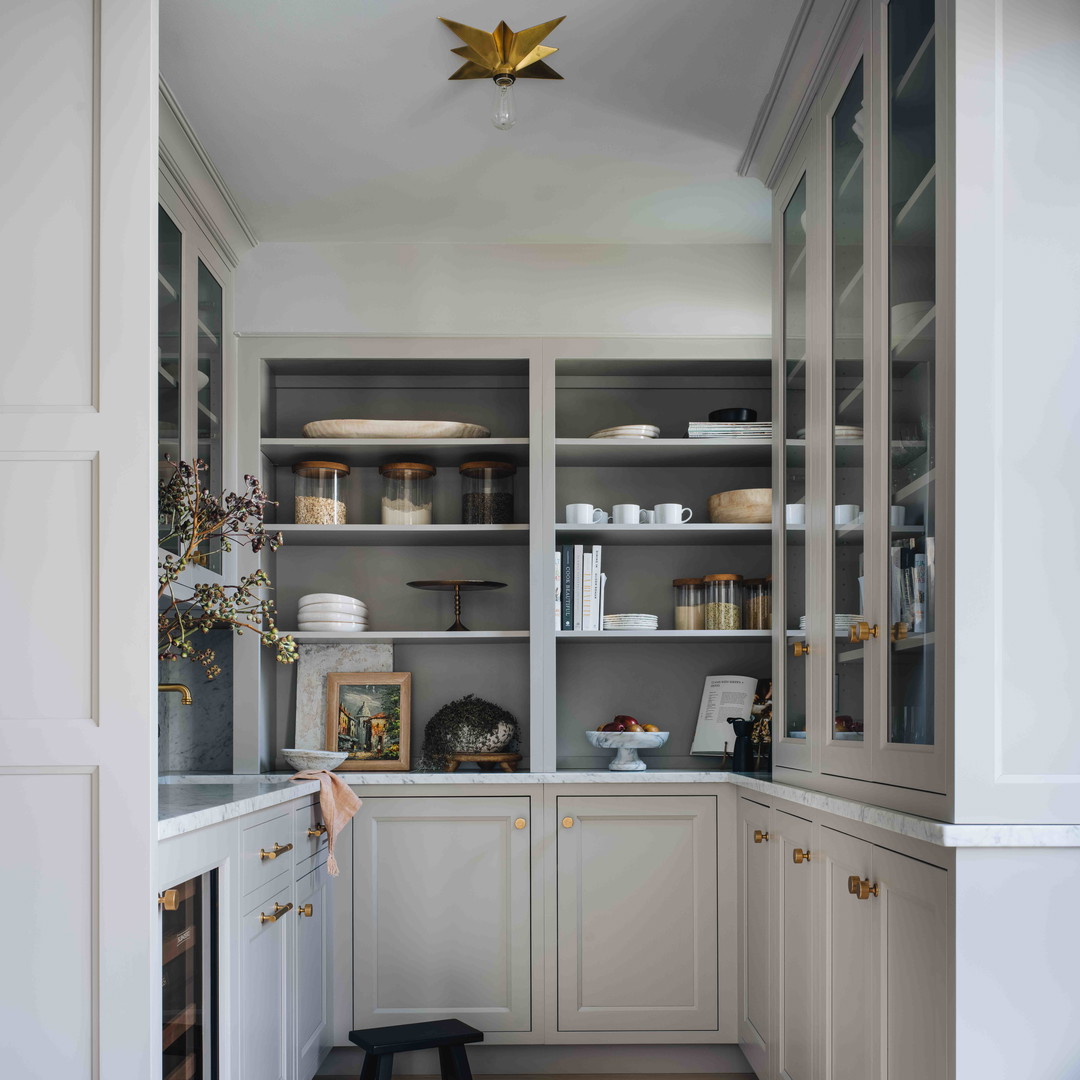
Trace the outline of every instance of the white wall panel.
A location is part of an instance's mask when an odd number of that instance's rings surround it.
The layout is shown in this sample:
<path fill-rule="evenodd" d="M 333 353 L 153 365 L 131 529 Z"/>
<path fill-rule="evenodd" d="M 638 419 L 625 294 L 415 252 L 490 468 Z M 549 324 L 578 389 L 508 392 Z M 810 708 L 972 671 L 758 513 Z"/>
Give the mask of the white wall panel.
<path fill-rule="evenodd" d="M 4 328 L 4 358 L 0 370 L 0 408 L 92 407 L 94 387 L 93 293 L 95 122 L 95 0 L 6 0 L 0 7 L 0 158 L 0 207 L 0 323 Z"/>
<path fill-rule="evenodd" d="M 96 539 L 96 463 L 93 455 L 25 455 L 0 453 L 0 505 L 24 527 L 0 530 L 0 606 L 5 622 L 0 653 L 0 679 L 5 691 L 0 697 L 0 721 L 40 722 L 91 719 L 95 711 L 94 694 Z"/>

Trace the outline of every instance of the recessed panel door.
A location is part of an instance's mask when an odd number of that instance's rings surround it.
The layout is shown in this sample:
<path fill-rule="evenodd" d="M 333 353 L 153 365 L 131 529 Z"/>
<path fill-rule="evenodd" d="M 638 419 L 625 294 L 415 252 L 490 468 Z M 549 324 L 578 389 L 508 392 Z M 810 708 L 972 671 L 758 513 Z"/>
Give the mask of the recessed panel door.
<path fill-rule="evenodd" d="M 738 815 L 740 960 L 739 967 L 739 1043 L 749 1062 L 761 1076 L 767 1071 L 771 1026 L 771 925 L 774 906 L 773 901 L 771 842 L 771 812 L 768 807 L 748 799 L 740 798 Z"/>

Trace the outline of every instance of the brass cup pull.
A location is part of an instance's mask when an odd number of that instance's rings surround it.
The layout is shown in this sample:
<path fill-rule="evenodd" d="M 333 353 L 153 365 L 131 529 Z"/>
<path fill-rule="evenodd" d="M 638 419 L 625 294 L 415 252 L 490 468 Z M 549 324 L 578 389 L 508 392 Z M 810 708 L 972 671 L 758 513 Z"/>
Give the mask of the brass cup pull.
<path fill-rule="evenodd" d="M 309 903 L 304 905 L 300 905 L 297 909 L 298 917 L 306 917 L 310 918 L 313 917 L 313 904 Z"/>
<path fill-rule="evenodd" d="M 869 899 L 871 896 L 876 897 L 879 895 L 879 887 L 877 883 L 872 884 L 868 879 L 861 879 L 856 876 L 852 876 L 849 880 L 849 892 L 853 894 L 860 901 Z"/>
<path fill-rule="evenodd" d="M 327 826 L 323 823 L 319 823 L 312 828 L 307 829 L 307 834 L 309 838 L 318 838 L 327 834 L 328 830 Z"/>
<path fill-rule="evenodd" d="M 799 848 L 793 848 L 793 862 L 796 864 L 800 864 L 811 861 L 811 851 Z"/>
<path fill-rule="evenodd" d="M 526 828 L 527 824 L 526 819 L 520 817 L 514 820 L 514 826 L 516 830 L 522 830 Z"/>
<path fill-rule="evenodd" d="M 176 889 L 168 889 L 158 895 L 157 900 L 160 907 L 165 911 L 174 912 L 178 910 L 180 902 L 179 897 L 179 891 Z"/>
<path fill-rule="evenodd" d="M 285 905 L 275 902 L 274 907 L 274 912 L 269 915 L 260 912 L 260 923 L 275 922 L 294 907 L 291 902 Z"/>
<path fill-rule="evenodd" d="M 282 845 L 275 842 L 272 850 L 268 851 L 264 849 L 259 849 L 259 856 L 260 860 L 269 859 L 275 859 L 279 856 L 293 849 L 293 843 Z"/>
<path fill-rule="evenodd" d="M 753 834 L 753 843 L 758 844 L 769 841 L 770 837 L 769 833 L 767 831 L 755 830 Z"/>
<path fill-rule="evenodd" d="M 879 635 L 879 627 L 877 624 L 870 626 L 866 621 L 858 621 L 851 624 L 849 628 L 849 639 L 850 643 L 855 643 L 864 642 L 871 638 L 877 638 Z"/>
<path fill-rule="evenodd" d="M 561 823 L 564 828 L 569 829 L 573 827 L 574 823 L 574 819 L 569 816 L 563 818 Z"/>
<path fill-rule="evenodd" d="M 795 641 L 793 644 L 793 653 L 795 657 L 802 657 L 809 656 L 811 651 L 810 646 L 808 643 L 801 641 Z"/>

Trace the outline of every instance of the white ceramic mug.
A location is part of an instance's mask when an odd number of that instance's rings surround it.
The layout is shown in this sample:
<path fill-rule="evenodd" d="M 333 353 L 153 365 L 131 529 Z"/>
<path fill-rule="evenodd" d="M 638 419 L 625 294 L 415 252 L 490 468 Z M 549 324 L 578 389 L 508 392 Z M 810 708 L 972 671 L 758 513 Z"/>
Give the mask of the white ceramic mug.
<path fill-rule="evenodd" d="M 679 524 L 688 522 L 692 517 L 692 510 L 688 507 L 684 507 L 680 504 L 657 504 L 654 508 L 656 524 Z"/>
<path fill-rule="evenodd" d="M 640 512 L 640 524 L 654 524 L 656 521 L 656 517 L 655 510 L 649 509 L 642 509 Z"/>
<path fill-rule="evenodd" d="M 906 507 L 902 505 L 894 505 L 890 507 L 890 525 L 894 527 L 901 527 L 905 525 L 906 519 Z"/>
<path fill-rule="evenodd" d="M 641 509 L 638 504 L 615 504 L 612 509 L 612 521 L 614 524 L 629 525 L 636 525 L 640 523 L 640 517 Z"/>
<path fill-rule="evenodd" d="M 788 525 L 805 525 L 806 521 L 806 506 L 803 502 L 802 503 L 786 504 L 785 509 L 785 523 Z"/>
<path fill-rule="evenodd" d="M 834 521 L 835 525 L 839 526 L 852 524 L 856 521 L 860 507 L 856 504 L 836 504 L 834 508 Z"/>
<path fill-rule="evenodd" d="M 594 507 L 593 504 L 576 503 L 565 505 L 565 523 L 579 525 L 605 523 L 609 520 L 606 510 Z"/>

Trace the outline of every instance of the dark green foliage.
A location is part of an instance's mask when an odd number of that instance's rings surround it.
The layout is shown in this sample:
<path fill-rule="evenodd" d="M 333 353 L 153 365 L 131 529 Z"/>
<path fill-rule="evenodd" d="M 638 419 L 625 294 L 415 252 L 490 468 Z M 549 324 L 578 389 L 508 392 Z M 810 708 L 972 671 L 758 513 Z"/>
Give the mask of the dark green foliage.
<path fill-rule="evenodd" d="M 450 754 L 494 738 L 501 724 L 507 723 L 512 726 L 513 734 L 508 744 L 499 748 L 499 752 L 516 753 L 520 742 L 520 729 L 515 717 L 504 709 L 471 693 L 441 707 L 426 724 L 422 756 L 415 771 L 428 772 L 441 772 L 446 770 Z"/>

